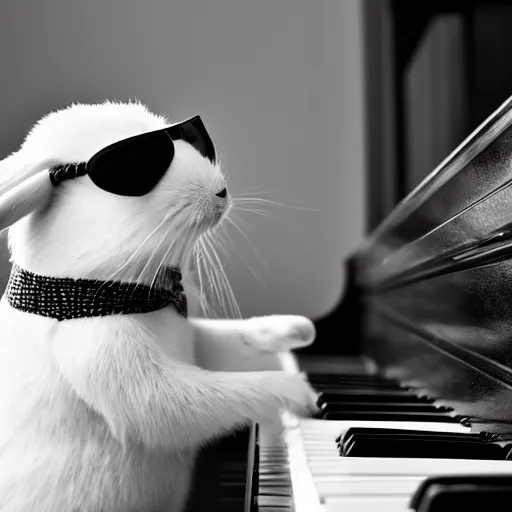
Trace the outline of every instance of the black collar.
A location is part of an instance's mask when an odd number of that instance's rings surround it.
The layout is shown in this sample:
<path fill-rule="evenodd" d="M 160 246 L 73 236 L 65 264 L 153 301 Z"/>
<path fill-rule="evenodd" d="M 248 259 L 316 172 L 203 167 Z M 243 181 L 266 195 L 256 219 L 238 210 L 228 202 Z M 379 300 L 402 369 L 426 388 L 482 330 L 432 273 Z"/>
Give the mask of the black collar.
<path fill-rule="evenodd" d="M 13 264 L 6 290 L 6 296 L 9 303 L 15 309 L 61 320 L 119 314 L 149 313 L 171 305 L 183 316 L 187 318 L 187 300 L 181 284 L 181 273 L 179 269 L 171 268 L 166 269 L 166 288 L 158 288 L 130 282 L 101 281 L 84 279 L 56 278 L 34 274 Z"/>

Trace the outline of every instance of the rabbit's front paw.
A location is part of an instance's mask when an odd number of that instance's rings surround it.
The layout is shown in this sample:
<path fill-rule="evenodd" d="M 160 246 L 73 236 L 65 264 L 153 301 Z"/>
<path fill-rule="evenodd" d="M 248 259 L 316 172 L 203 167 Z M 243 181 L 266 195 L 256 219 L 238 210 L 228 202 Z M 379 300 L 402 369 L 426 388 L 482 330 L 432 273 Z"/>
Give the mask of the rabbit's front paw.
<path fill-rule="evenodd" d="M 269 391 L 271 399 L 265 405 L 266 408 L 265 415 L 273 419 L 281 411 L 285 410 L 299 417 L 310 417 L 320 412 L 317 404 L 318 394 L 305 379 L 303 375 L 289 374 L 282 372 L 262 372 L 265 380 L 265 385 Z"/>
<path fill-rule="evenodd" d="M 268 316 L 254 317 L 246 320 L 246 325 L 248 333 L 247 343 L 262 352 L 284 352 L 309 345 L 314 341 L 315 335 L 315 328 L 313 322 L 304 316 L 294 315 L 270 315 Z"/>

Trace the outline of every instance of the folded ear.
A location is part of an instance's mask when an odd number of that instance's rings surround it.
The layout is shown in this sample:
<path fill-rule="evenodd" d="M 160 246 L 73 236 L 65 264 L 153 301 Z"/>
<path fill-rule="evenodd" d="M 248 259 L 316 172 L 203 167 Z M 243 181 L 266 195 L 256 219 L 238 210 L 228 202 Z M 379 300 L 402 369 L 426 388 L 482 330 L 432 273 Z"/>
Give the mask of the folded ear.
<path fill-rule="evenodd" d="M 35 210 L 48 204 L 53 188 L 48 171 L 52 167 L 58 163 L 53 158 L 31 165 L 22 161 L 19 154 L 15 154 L 8 157 L 0 163 L 0 232 Z"/>

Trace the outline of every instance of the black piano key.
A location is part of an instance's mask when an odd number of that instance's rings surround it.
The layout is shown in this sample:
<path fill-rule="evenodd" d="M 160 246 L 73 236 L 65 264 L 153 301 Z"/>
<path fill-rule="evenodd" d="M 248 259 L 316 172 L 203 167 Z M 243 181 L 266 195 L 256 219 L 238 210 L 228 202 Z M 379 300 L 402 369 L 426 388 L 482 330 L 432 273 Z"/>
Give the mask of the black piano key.
<path fill-rule="evenodd" d="M 339 382 L 314 382 L 309 381 L 312 386 L 316 389 L 321 390 L 337 390 L 341 391 L 346 390 L 353 389 L 380 391 L 392 390 L 401 391 L 399 390 L 406 391 L 408 390 L 394 385 L 387 385 L 387 386 L 371 383 L 365 383 L 349 382 L 345 383 Z"/>
<path fill-rule="evenodd" d="M 308 374 L 308 381 L 314 385 L 322 386 L 331 385 L 336 385 L 340 387 L 357 385 L 363 387 L 370 386 L 368 387 L 383 388 L 381 389 L 392 388 L 401 389 L 401 385 L 397 382 L 380 379 L 348 379 L 341 376 L 325 378 L 323 376 L 314 378 Z"/>
<path fill-rule="evenodd" d="M 500 437 L 483 433 L 455 433 L 433 432 L 417 430 L 416 431 L 397 429 L 353 427 L 335 439 L 340 455 L 352 457 L 389 457 L 412 458 L 447 458 L 470 459 L 505 460 L 510 450 L 509 443 L 501 442 Z"/>
<path fill-rule="evenodd" d="M 396 430 L 400 433 L 388 433 L 388 429 L 381 429 L 385 431 L 380 433 L 380 429 L 362 428 L 358 428 L 350 429 L 345 433 L 336 437 L 335 442 L 341 449 L 345 450 L 355 442 L 360 439 L 366 439 L 367 437 L 371 437 L 394 440 L 407 439 L 415 439 L 430 438 L 430 434 L 435 434 L 432 432 L 424 431 L 428 435 L 423 435 L 418 431 L 410 435 L 406 433 L 408 431 L 402 430 Z M 451 440 L 455 441 L 459 438 L 449 436 L 443 437 L 441 433 L 440 434 L 439 439 L 444 438 L 447 440 Z M 473 439 L 468 439 L 467 442 L 479 442 Z"/>
<path fill-rule="evenodd" d="M 326 373 L 308 372 L 308 379 L 312 380 L 323 381 L 329 380 L 334 381 L 338 380 L 341 381 L 359 381 L 364 382 L 368 381 L 381 382 L 398 382 L 391 379 L 389 379 L 380 375 L 372 374 L 352 374 Z"/>
<path fill-rule="evenodd" d="M 411 403 L 367 402 L 324 402 L 319 405 L 322 411 L 326 412 L 363 411 L 379 411 L 402 412 L 419 412 L 436 414 L 446 412 L 448 410 L 444 408 L 438 408 L 432 405 L 412 402 Z"/>
<path fill-rule="evenodd" d="M 414 437 L 406 438 L 390 438 L 386 436 L 374 436 L 362 434 L 356 437 L 342 449 L 341 456 L 352 457 L 378 457 L 401 458 L 425 458 L 450 459 L 505 460 L 507 452 L 501 445 L 483 442 L 482 443 L 467 441 Z"/>
<path fill-rule="evenodd" d="M 411 412 L 398 412 L 376 411 L 339 411 L 335 412 L 329 412 L 325 413 L 321 412 L 317 415 L 317 419 L 332 420 L 375 421 L 405 421 L 458 423 L 461 421 L 456 417 L 452 417 L 445 413 L 441 413 L 437 414 L 433 413 Z"/>
<path fill-rule="evenodd" d="M 457 510 L 471 511 L 476 510 L 491 510 L 495 512 L 509 511 L 512 497 L 512 475 L 470 475 L 435 477 L 428 477 L 420 486 L 410 501 L 410 508 L 417 512 L 451 512 Z"/>
<path fill-rule="evenodd" d="M 310 380 L 320 394 L 317 402 L 321 411 L 316 417 L 328 420 L 347 420 L 418 421 L 457 422 L 461 420 L 447 413 L 452 409 L 434 407 L 432 398 L 419 398 L 411 391 L 400 387 L 399 383 L 379 377 L 358 377 L 346 379 L 342 376 L 330 374 L 332 375 L 314 375 Z"/>
<path fill-rule="evenodd" d="M 467 425 L 476 431 L 483 430 L 493 431 L 497 433 L 508 433 L 512 432 L 512 422 L 503 422 L 496 420 L 488 420 L 480 418 L 468 417 L 466 420 Z"/>
<path fill-rule="evenodd" d="M 494 434 L 486 432 L 473 433 L 445 432 L 433 432 L 421 430 L 412 430 L 385 428 L 357 427 L 351 427 L 334 439 L 336 443 L 347 443 L 353 435 L 358 434 L 372 433 L 393 436 L 393 435 L 402 436 L 431 436 L 436 437 L 443 436 L 443 438 L 452 439 L 458 439 L 477 442 L 493 440 L 497 440 L 499 437 Z"/>
<path fill-rule="evenodd" d="M 338 391 L 335 390 L 323 391 L 316 388 L 320 393 L 320 397 L 326 402 L 337 402 L 356 401 L 360 402 L 364 401 L 373 402 L 379 401 L 386 402 L 410 402 L 433 403 L 433 400 L 428 398 L 419 398 L 408 391 L 371 391 L 358 389 Z"/>

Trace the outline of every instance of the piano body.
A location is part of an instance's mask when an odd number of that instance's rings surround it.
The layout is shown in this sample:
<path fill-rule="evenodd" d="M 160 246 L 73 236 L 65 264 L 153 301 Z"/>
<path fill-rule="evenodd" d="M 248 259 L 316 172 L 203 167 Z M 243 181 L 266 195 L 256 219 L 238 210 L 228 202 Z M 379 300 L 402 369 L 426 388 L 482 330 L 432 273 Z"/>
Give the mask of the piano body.
<path fill-rule="evenodd" d="M 317 343 L 295 354 L 284 354 L 254 362 L 260 369 L 281 368 L 291 372 L 304 371 L 320 394 L 321 414 L 316 418 L 298 419 L 285 412 L 273 425 L 256 425 L 204 452 L 200 461 L 191 510 L 331 512 L 482 510 L 509 510 L 512 496 L 512 98 L 507 100 L 484 121 L 481 112 L 493 102 L 505 100 L 503 83 L 508 84 L 508 96 L 512 91 L 512 71 L 496 76 L 502 86 L 493 89 L 481 76 L 495 70 L 489 62 L 497 59 L 488 28 L 500 17 L 512 22 L 512 9 L 507 2 L 412 2 L 424 7 L 411 18 L 410 1 L 369 1 L 365 7 L 373 13 L 368 28 L 375 38 L 367 43 L 367 51 L 386 48 L 398 57 L 388 68 L 381 64 L 379 80 L 369 80 L 369 88 L 379 83 L 378 98 L 387 98 L 394 107 L 392 114 L 382 106 L 369 131 L 371 189 L 370 194 L 369 236 L 345 264 L 346 282 L 345 293 L 334 311 L 317 321 Z M 462 25 L 465 45 L 471 48 L 473 80 L 465 84 L 471 90 L 477 82 L 483 94 L 470 100 L 465 107 L 465 140 L 419 184 L 407 132 L 415 127 L 407 113 L 405 72 L 428 25 L 441 14 Z M 391 43 L 400 44 L 401 51 L 393 52 Z M 212 480 L 212 470 L 220 477 Z"/>

